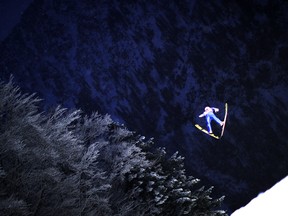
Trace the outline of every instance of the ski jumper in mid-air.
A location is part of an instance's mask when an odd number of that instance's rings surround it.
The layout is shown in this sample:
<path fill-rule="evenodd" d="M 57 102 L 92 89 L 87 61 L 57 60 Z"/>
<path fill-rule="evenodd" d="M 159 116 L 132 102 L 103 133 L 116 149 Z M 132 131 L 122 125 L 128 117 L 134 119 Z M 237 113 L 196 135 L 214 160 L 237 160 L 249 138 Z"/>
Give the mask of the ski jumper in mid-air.
<path fill-rule="evenodd" d="M 207 126 L 209 135 L 210 134 L 214 133 L 213 132 L 211 126 L 211 120 L 213 120 L 217 122 L 220 126 L 223 126 L 224 122 L 222 121 L 218 118 L 216 116 L 214 113 L 215 111 L 215 113 L 219 111 L 219 109 L 218 108 L 210 107 L 206 106 L 208 107 L 205 107 L 205 111 L 200 115 L 199 116 L 200 118 L 205 116 L 206 118 Z"/>

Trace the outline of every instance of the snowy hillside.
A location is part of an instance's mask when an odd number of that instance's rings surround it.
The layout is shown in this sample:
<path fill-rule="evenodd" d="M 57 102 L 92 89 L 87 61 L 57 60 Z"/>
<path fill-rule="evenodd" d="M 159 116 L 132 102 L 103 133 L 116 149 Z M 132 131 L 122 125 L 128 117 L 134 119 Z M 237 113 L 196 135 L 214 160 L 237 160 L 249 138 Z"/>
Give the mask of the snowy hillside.
<path fill-rule="evenodd" d="M 215 195 L 226 195 L 225 206 L 232 211 L 246 204 L 261 191 L 264 191 L 288 174 L 288 123 L 288 94 L 288 60 L 288 29 L 288 2 L 283 0 L 251 1 L 231 0 L 203 1 L 199 0 L 167 1 L 144 0 L 123 2 L 118 0 L 98 1 L 82 0 L 35 0 L 23 14 L 20 22 L 13 31 L 0 45 L 0 79 L 8 80 L 11 73 L 24 92 L 36 92 L 46 102 L 42 105 L 48 109 L 59 104 L 65 107 L 77 107 L 88 113 L 98 111 L 103 114 L 109 113 L 113 120 L 124 124 L 130 129 L 149 138 L 153 136 L 156 144 L 167 148 L 168 155 L 178 151 L 185 158 L 186 172 L 200 179 L 203 184 L 215 186 Z M 197 123 L 205 127 L 205 120 L 197 118 L 207 104 L 219 108 L 218 118 L 223 118 L 225 101 L 230 105 L 224 137 L 220 140 L 215 140 L 193 127 Z M 217 125 L 213 125 L 215 134 L 220 131 Z"/>
<path fill-rule="evenodd" d="M 287 216 L 288 214 L 288 207 L 287 203 L 288 197 L 288 177 L 286 177 L 275 185 L 270 189 L 265 192 L 260 194 L 250 202 L 244 207 L 241 208 L 234 212 L 231 216 L 253 216 L 258 215 L 265 216 L 269 216 L 273 215 L 278 216 Z"/>

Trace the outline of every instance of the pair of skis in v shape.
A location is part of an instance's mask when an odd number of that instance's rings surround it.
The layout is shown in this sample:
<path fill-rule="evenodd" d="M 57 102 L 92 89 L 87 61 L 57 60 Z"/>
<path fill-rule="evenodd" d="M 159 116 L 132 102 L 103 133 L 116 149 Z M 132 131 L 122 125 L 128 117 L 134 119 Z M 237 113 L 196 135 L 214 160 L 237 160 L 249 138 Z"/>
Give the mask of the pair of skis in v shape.
<path fill-rule="evenodd" d="M 229 104 L 225 103 L 225 114 L 223 122 L 221 134 L 218 136 L 212 133 L 210 133 L 199 125 L 197 124 L 195 124 L 195 127 L 201 131 L 209 135 L 210 136 L 216 138 L 214 139 L 219 139 L 223 136 L 225 128 L 227 118 L 228 110 L 228 105 Z"/>

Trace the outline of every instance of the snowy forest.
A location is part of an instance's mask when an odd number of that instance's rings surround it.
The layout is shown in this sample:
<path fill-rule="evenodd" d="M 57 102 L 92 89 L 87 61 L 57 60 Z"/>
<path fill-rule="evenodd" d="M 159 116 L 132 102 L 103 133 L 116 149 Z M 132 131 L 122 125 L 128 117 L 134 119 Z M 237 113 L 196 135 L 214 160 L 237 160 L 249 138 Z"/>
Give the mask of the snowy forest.
<path fill-rule="evenodd" d="M 169 158 L 166 154 L 164 148 L 150 148 L 154 144 L 152 139 L 146 140 L 144 136 L 128 130 L 125 126 L 112 121 L 109 115 L 101 115 L 96 112 L 88 116 L 80 110 L 69 110 L 59 106 L 52 110 L 44 112 L 39 109 L 40 99 L 34 94 L 23 94 L 20 88 L 14 85 L 12 77 L 8 83 L 1 82 L 0 87 L 0 183 L 0 215 L 7 215 L 92 215 L 103 216 L 168 215 L 223 216 L 228 214 L 220 208 L 224 197 L 213 198 L 212 187 L 206 188 L 199 183 L 199 179 L 186 175 L 183 163 L 184 158 L 176 153 Z"/>

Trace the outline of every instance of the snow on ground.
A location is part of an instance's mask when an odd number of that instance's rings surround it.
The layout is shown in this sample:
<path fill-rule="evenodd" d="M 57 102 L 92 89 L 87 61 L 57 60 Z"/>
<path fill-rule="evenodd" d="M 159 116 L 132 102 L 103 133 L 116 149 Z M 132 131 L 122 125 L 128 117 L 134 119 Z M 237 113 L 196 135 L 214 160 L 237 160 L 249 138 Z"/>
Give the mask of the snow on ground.
<path fill-rule="evenodd" d="M 231 216 L 256 216 L 254 215 L 269 216 L 273 215 L 276 216 L 287 216 L 288 214 L 288 176 L 287 176 L 271 188 L 265 192 L 260 194 L 255 198 L 252 200 L 245 206 L 237 210 L 233 213 L 232 212 Z"/>

